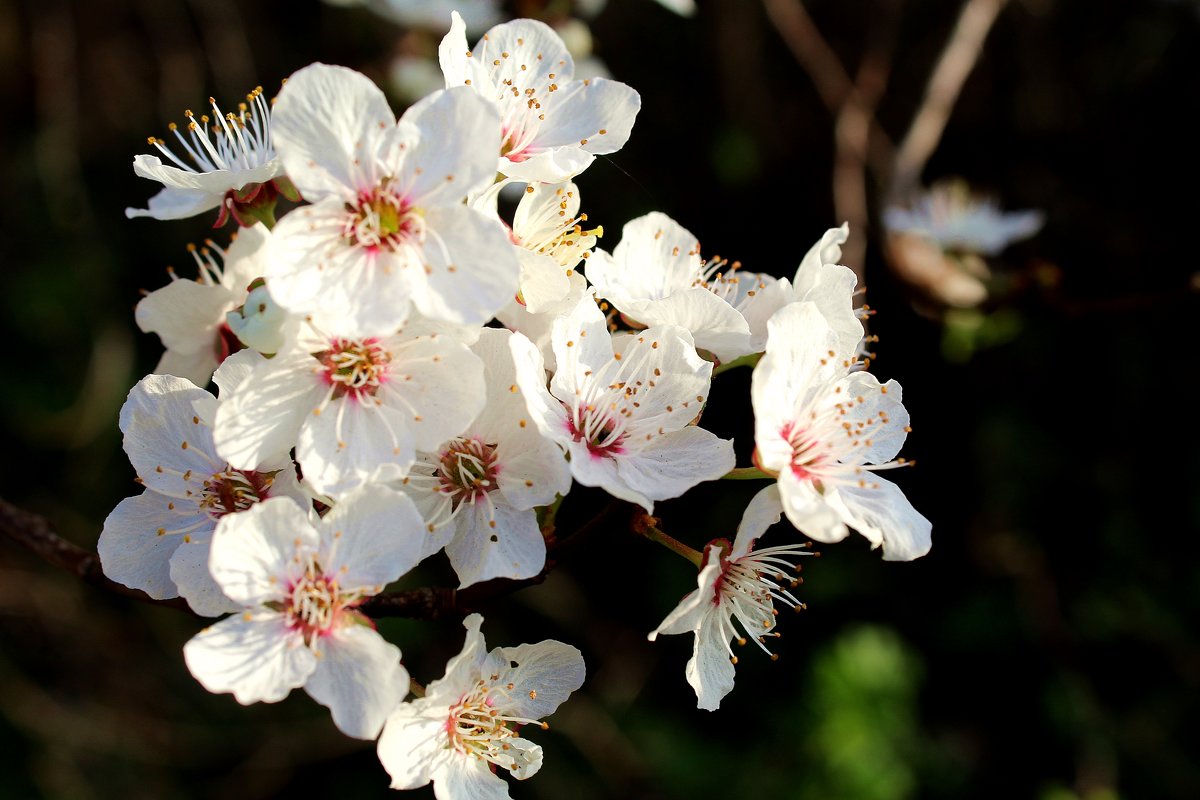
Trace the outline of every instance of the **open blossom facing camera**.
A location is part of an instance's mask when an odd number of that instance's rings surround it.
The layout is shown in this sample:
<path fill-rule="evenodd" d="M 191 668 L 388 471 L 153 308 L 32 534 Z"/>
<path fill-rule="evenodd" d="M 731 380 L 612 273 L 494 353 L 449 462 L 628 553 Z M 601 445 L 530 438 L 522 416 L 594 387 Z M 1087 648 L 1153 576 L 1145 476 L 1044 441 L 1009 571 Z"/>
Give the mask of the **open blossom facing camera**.
<path fill-rule="evenodd" d="M 767 351 L 753 373 L 752 396 L 755 419 L 756 464 L 769 474 L 777 475 L 785 513 L 797 529 L 814 539 L 830 543 L 845 538 L 850 525 L 882 549 L 886 560 L 912 560 L 929 551 L 931 523 L 914 509 L 897 486 L 874 473 L 907 463 L 895 459 L 909 430 L 899 384 L 893 381 L 881 385 L 873 375 L 856 370 L 855 353 L 839 347 L 839 338 L 813 303 L 792 303 L 771 318 Z"/>
<path fill-rule="evenodd" d="M 439 57 L 447 88 L 467 86 L 498 108 L 502 128 L 495 140 L 499 172 L 509 177 L 531 182 L 559 182 L 577 175 L 589 166 L 596 155 L 616 152 L 628 141 L 641 101 L 638 93 L 624 84 L 602 78 L 574 80 L 574 61 L 560 37 L 546 23 L 525 19 L 504 23 L 488 30 L 474 48 L 468 47 L 463 19 L 454 12 L 451 28 L 439 46 Z"/>
<path fill-rule="evenodd" d="M 134 161 L 134 171 L 138 176 L 163 183 L 164 188 L 150 200 L 148 209 L 125 209 L 128 217 L 151 217 L 164 220 L 190 217 L 222 206 L 221 225 L 228 210 L 238 215 L 240 224 L 253 225 L 253 215 L 241 217 L 243 213 L 251 212 L 256 201 L 272 201 L 279 194 L 294 195 L 294 191 L 283 177 L 283 167 L 276 155 L 271 138 L 271 109 L 258 86 L 239 104 L 237 112 L 222 112 L 213 98 L 208 98 L 213 117 L 203 114 L 197 118 L 191 110 L 186 111 L 186 136 L 175 122 L 168 126 L 174 142 L 152 137 L 148 140 L 169 163 L 154 155 L 138 155 Z"/>
<path fill-rule="evenodd" d="M 318 311 L 347 320 L 349 334 L 365 336 L 387 333 L 405 322 L 412 306 L 430 318 L 465 324 L 484 324 L 517 292 L 519 266 L 500 221 L 461 203 L 463 198 L 488 186 L 495 176 L 495 159 L 488 153 L 500 126 L 495 108 L 465 87 L 433 94 L 408 110 L 398 123 L 381 91 L 364 75 L 342 67 L 314 64 L 295 73 L 281 92 L 275 111 L 275 136 L 279 155 L 296 185 L 310 203 L 285 215 L 275 228 L 267 279 L 273 296 L 288 310 L 303 313 Z"/>
<path fill-rule="evenodd" d="M 318 329 L 315 324 L 304 326 L 296 340 L 269 360 L 254 352 L 239 353 L 225 362 L 250 367 L 253 372 L 236 390 L 224 393 L 213 430 L 217 449 L 233 464 L 251 464 L 264 454 L 293 446 L 307 482 L 319 492 L 336 497 L 372 481 L 390 481 L 405 477 L 419 450 L 428 451 L 461 432 L 480 411 L 484 401 L 483 365 L 467 346 L 450 335 L 430 331 L 428 324 L 414 320 L 413 324 L 389 336 L 355 337 Z M 225 368 L 216 374 L 219 386 Z"/>
<path fill-rule="evenodd" d="M 435 796 L 441 800 L 498 800 L 509 797 L 504 781 L 492 772 L 497 767 L 522 780 L 534 775 L 542 765 L 542 748 L 520 735 L 521 725 L 547 726 L 539 720 L 551 714 L 583 683 L 585 672 L 583 658 L 576 648 L 553 640 L 488 651 L 481 631 L 482 617 L 474 613 L 463 621 L 468 633 L 462 652 L 448 663 L 445 676 L 429 684 L 424 697 L 404 703 L 389 716 L 378 743 L 378 754 L 396 789 L 414 789 L 433 781 Z"/>
<path fill-rule="evenodd" d="M 210 565 L 213 576 L 226 595 L 243 610 L 198 633 L 183 649 L 190 672 L 210 691 L 233 693 L 240 703 L 276 702 L 301 685 L 317 701 L 330 708 L 336 726 L 349 736 L 370 739 L 377 735 L 387 714 L 409 692 L 409 676 L 400 663 L 400 650 L 384 640 L 354 607 L 412 568 L 420 558 L 421 521 L 408 498 L 384 487 L 371 487 L 347 498 L 319 520 L 288 498 L 271 499 L 242 514 L 224 518 L 213 539 Z"/>
<path fill-rule="evenodd" d="M 779 521 L 782 510 L 777 486 L 769 486 L 754 497 L 745 512 L 734 541 L 719 540 L 706 546 L 697 590 L 686 596 L 649 637 L 652 642 L 660 635 L 695 633 L 693 654 L 685 670 L 687 680 L 696 692 L 700 709 L 715 710 L 734 686 L 734 667 L 738 660 L 731 647 L 732 640 L 744 645 L 748 636 L 770 655 L 764 639 L 773 635 L 777 614 L 775 601 L 791 609 L 804 607 L 784 586 L 796 584 L 789 572 L 791 565 L 786 559 L 812 555 L 804 543 L 754 550 L 755 542 L 770 526 Z"/>
<path fill-rule="evenodd" d="M 441 444 L 437 450 L 418 454 L 418 461 L 399 487 L 415 501 L 431 532 L 444 541 L 446 551 L 462 587 L 496 577 L 518 579 L 536 576 L 545 565 L 546 547 L 534 507 L 551 503 L 556 495 L 568 493 L 572 475 L 558 448 L 529 423 L 525 401 L 518 387 L 509 346 L 510 331 L 485 329 L 472 349 L 485 365 L 486 396 L 482 412 L 461 434 Z"/>
<path fill-rule="evenodd" d="M 701 482 L 718 478 L 734 467 L 732 443 L 690 423 L 700 415 L 710 387 L 712 365 L 698 356 L 686 329 L 663 325 L 631 335 L 611 336 L 593 297 L 588 293 L 575 309 L 555 322 L 552 340 L 558 366 L 547 392 L 543 358 L 535 345 L 522 335 L 513 335 L 511 343 L 519 385 L 526 398 L 531 418 L 543 435 L 560 444 L 569 455 L 572 474 L 581 484 L 601 487 L 614 496 L 640 504 L 650 513 L 655 501 L 677 497 Z"/>

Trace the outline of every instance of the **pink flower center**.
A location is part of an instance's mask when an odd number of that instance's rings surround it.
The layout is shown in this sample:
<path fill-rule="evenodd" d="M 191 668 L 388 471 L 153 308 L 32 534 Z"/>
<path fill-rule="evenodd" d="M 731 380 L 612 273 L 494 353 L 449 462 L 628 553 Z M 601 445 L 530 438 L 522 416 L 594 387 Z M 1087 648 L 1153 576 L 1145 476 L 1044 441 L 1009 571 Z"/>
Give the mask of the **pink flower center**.
<path fill-rule="evenodd" d="M 423 240 L 425 227 L 422 212 L 406 198 L 401 197 L 389 190 L 386 180 L 372 190 L 360 192 L 358 201 L 345 204 L 346 216 L 343 223 L 343 236 L 352 245 L 374 250 L 382 249 L 393 252 L 410 243 L 418 243 Z"/>
<path fill-rule="evenodd" d="M 819 481 L 822 471 L 835 460 L 828 449 L 814 434 L 812 430 L 800 427 L 788 422 L 780 431 L 780 436 L 788 442 L 792 449 L 790 467 L 795 477 L 800 480 Z"/>
<path fill-rule="evenodd" d="M 331 631 L 346 604 L 340 595 L 337 583 L 330 577 L 325 575 L 314 557 L 310 556 L 303 574 L 289 584 L 284 609 L 289 628 L 300 631 L 307 645 L 315 638 L 326 635 Z"/>
<path fill-rule="evenodd" d="M 375 337 L 360 340 L 340 339 L 331 340 L 329 349 L 313 355 L 324 368 L 324 381 L 334 387 L 333 399 L 348 395 L 357 400 L 363 395 L 373 396 L 387 378 L 391 354 L 381 346 Z"/>
<path fill-rule="evenodd" d="M 439 492 L 452 498 L 454 509 L 463 503 L 473 503 L 497 488 L 498 465 L 495 444 L 488 444 L 477 438 L 460 437 L 451 441 L 446 449 L 440 455 L 437 476 L 439 480 Z"/>
<path fill-rule="evenodd" d="M 597 458 L 612 457 L 624 452 L 624 443 L 627 437 L 624 427 L 609 419 L 593 420 L 589 414 L 581 427 L 577 427 L 571 417 L 567 418 L 567 430 L 576 442 L 584 442 L 589 454 Z"/>

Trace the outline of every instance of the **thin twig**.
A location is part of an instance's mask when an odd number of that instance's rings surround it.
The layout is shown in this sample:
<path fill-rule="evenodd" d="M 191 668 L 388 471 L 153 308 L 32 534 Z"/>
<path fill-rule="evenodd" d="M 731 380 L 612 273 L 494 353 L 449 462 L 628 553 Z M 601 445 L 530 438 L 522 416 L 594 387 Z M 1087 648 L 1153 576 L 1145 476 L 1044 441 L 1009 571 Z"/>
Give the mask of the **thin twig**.
<path fill-rule="evenodd" d="M 900 199 L 918 183 L 925 165 L 937 147 L 956 101 L 967 78 L 977 62 L 988 34 L 1008 0 L 966 0 L 953 32 L 941 54 L 927 85 L 925 97 L 896 153 L 889 196 L 892 201 Z"/>
<path fill-rule="evenodd" d="M 0 497 L 0 532 L 47 562 L 98 588 L 143 602 L 193 613 L 183 598 L 155 599 L 143 592 L 113 581 L 103 574 L 98 555 L 63 539 L 46 517 L 18 508 Z M 483 606 L 490 600 L 542 582 L 556 564 L 548 555 L 545 566 L 537 576 L 519 580 L 497 578 L 460 590 L 449 587 L 423 587 L 380 594 L 365 601 L 357 608 L 372 617 L 402 617 L 431 620 L 447 616 L 462 616 Z M 571 535 L 554 541 L 548 552 L 559 557 L 578 546 L 598 531 L 621 523 L 628 527 L 634 505 L 615 500 Z"/>
<path fill-rule="evenodd" d="M 808 74 L 827 109 L 836 117 L 850 103 L 855 103 L 868 120 L 869 142 L 866 158 L 872 169 L 878 174 L 884 174 L 892 167 L 893 149 L 890 138 L 874 118 L 873 111 L 874 104 L 865 103 L 858 88 L 852 80 L 834 51 L 822 35 L 800 0 L 763 0 L 766 12 L 777 31 L 797 61 Z"/>

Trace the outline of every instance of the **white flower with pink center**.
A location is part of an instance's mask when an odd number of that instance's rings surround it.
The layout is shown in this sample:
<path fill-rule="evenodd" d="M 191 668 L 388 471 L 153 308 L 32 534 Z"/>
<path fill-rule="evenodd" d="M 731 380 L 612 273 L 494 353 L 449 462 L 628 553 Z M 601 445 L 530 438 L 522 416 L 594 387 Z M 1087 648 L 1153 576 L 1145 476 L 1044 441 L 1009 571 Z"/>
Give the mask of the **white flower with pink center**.
<path fill-rule="evenodd" d="M 289 176 L 310 203 L 285 215 L 276 226 L 267 278 L 273 295 L 285 308 L 304 313 L 316 311 L 345 319 L 356 337 L 391 331 L 404 322 L 413 306 L 428 317 L 455 323 L 483 324 L 517 291 L 519 267 L 501 222 L 461 203 L 464 198 L 489 186 L 495 177 L 495 162 L 490 153 L 500 124 L 494 107 L 466 88 L 438 92 L 413 105 L 397 123 L 382 92 L 366 76 L 342 67 L 314 64 L 295 73 L 282 90 L 274 111 L 275 142 Z"/>
<path fill-rule="evenodd" d="M 571 473 L 557 446 L 540 434 L 536 426 L 530 423 L 525 401 L 518 387 L 509 344 L 511 332 L 486 328 L 472 349 L 485 365 L 486 397 L 482 413 L 460 434 L 431 452 L 422 453 L 400 487 L 417 503 L 436 546 L 443 544 L 463 587 L 496 577 L 519 579 L 537 575 L 545 565 L 546 546 L 537 522 L 536 507 L 551 503 L 557 494 L 566 494 L 571 485 Z"/>
<path fill-rule="evenodd" d="M 698 579 L 698 589 L 686 596 L 649 637 L 652 642 L 660 635 L 695 633 L 693 654 L 685 669 L 686 678 L 697 694 L 699 708 L 716 711 L 721 700 L 734 686 L 734 666 L 739 662 L 730 644 L 735 640 L 742 646 L 751 638 L 769 655 L 775 658 L 766 644 L 766 638 L 775 636 L 776 602 L 793 609 L 805 607 L 788 590 L 797 584 L 790 559 L 811 555 L 807 543 L 780 546 L 755 550 L 754 545 L 770 526 L 778 522 L 782 512 L 778 488 L 770 485 L 754 497 L 745 512 L 732 545 L 724 538 L 707 545 Z"/>
<path fill-rule="evenodd" d="M 237 310 L 252 302 L 251 311 L 261 304 L 264 312 L 275 308 L 267 297 L 249 299 L 251 283 L 264 274 L 266 246 L 271 233 L 262 224 L 241 229 L 227 249 L 223 249 L 208 241 L 203 248 L 189 247 L 199 269 L 196 280 L 180 279 L 172 270 L 170 283 L 150 293 L 139 302 L 135 311 L 135 319 L 141 330 L 158 334 L 166 350 L 155 369 L 155 373 L 176 375 L 204 387 L 209 381 L 213 371 L 226 357 L 244 345 L 227 321 L 231 311 L 239 322 L 242 316 Z M 288 323 L 286 319 L 276 319 L 272 330 L 277 336 Z M 275 341 L 266 340 L 268 346 Z"/>
<path fill-rule="evenodd" d="M 347 497 L 321 519 L 285 498 L 267 500 L 244 513 L 223 519 L 213 539 L 209 568 L 225 594 L 243 610 L 198 633 L 184 648 L 184 658 L 193 676 L 211 693 L 233 693 L 239 703 L 277 702 L 301 685 L 318 702 L 328 707 L 339 730 L 355 738 L 374 739 L 388 714 L 408 693 L 410 678 L 400 662 L 400 650 L 383 639 L 356 606 L 411 569 L 420 559 L 421 520 L 408 498 L 384 487 L 370 487 Z"/>
<path fill-rule="evenodd" d="M 316 323 L 304 327 L 295 341 L 269 360 L 253 352 L 236 354 L 225 362 L 250 367 L 252 374 L 233 391 L 223 392 L 214 430 L 216 449 L 237 466 L 256 462 L 263 453 L 294 447 L 305 479 L 317 492 L 336 498 L 366 483 L 404 478 L 420 450 L 429 451 L 464 430 L 482 408 L 484 400 L 483 365 L 464 343 L 449 334 L 435 332 L 426 321 L 413 320 L 411 325 L 389 336 L 354 337 L 318 330 Z M 214 376 L 222 384 L 224 365 Z"/>
<path fill-rule="evenodd" d="M 451 27 L 439 46 L 439 59 L 447 87 L 468 86 L 500 111 L 501 131 L 492 146 L 493 154 L 499 154 L 498 171 L 510 177 L 530 182 L 558 182 L 571 178 L 586 169 L 598 154 L 614 153 L 626 144 L 641 103 L 638 93 L 624 84 L 602 78 L 573 80 L 575 64 L 560 36 L 544 23 L 526 18 L 492 27 L 472 49 L 468 46 L 463 19 L 454 12 Z"/>
<path fill-rule="evenodd" d="M 505 782 L 494 773 L 495 768 L 507 770 L 519 781 L 530 777 L 542 767 L 542 748 L 522 736 L 521 726 L 549 727 L 539 720 L 553 713 L 583 682 L 586 670 L 582 656 L 575 647 L 553 640 L 487 651 L 480 629 L 483 617 L 474 613 L 464 620 L 467 633 L 463 650 L 448 663 L 445 676 L 428 684 L 424 697 L 399 705 L 389 716 L 378 743 L 378 756 L 392 779 L 393 789 L 414 789 L 434 781 L 434 795 L 441 800 L 499 800 L 510 797 Z"/>
<path fill-rule="evenodd" d="M 517 374 L 517 382 L 525 396 L 531 420 L 543 434 L 567 450 L 573 477 L 584 485 L 601 487 L 616 497 L 640 504 L 650 513 L 654 502 L 679 496 L 700 482 L 721 477 L 735 465 L 732 443 L 690 423 L 700 416 L 710 387 L 712 364 L 700 358 L 686 329 L 661 325 L 632 335 L 610 336 L 604 317 L 589 292 L 574 309 L 554 323 L 552 341 L 558 367 L 547 391 L 543 359 L 538 348 L 523 335 L 513 335 L 511 343 Z"/>
<path fill-rule="evenodd" d="M 766 352 L 754 371 L 752 383 L 757 466 L 768 474 L 777 475 L 785 513 L 798 530 L 819 541 L 832 542 L 846 538 L 849 525 L 882 549 L 886 560 L 911 560 L 927 553 L 930 547 L 930 522 L 917 512 L 897 486 L 874 473 L 907 464 L 896 457 L 909 431 L 909 417 L 903 405 L 900 385 L 893 380 L 881 385 L 873 375 L 859 370 L 860 364 L 814 303 L 803 302 L 787 305 L 771 318 Z"/>
<path fill-rule="evenodd" d="M 218 401 L 209 393 L 178 377 L 151 374 L 135 385 L 121 411 L 120 422 L 126 451 L 146 491 L 121 501 L 105 521 L 98 545 L 103 570 L 109 578 L 159 599 L 183 596 L 198 615 L 215 616 L 233 609 L 208 571 L 209 542 L 221 518 L 244 511 L 271 496 L 285 496 L 304 501 L 286 447 L 237 469 L 216 455 L 211 429 Z"/>

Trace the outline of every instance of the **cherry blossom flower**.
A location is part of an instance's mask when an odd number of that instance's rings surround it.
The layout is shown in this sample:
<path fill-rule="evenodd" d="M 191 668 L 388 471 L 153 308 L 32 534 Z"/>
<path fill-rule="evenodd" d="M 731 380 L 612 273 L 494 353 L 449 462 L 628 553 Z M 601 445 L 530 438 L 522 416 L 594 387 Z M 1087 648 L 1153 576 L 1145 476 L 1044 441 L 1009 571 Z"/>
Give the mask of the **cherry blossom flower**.
<path fill-rule="evenodd" d="M 213 371 L 226 357 L 248 343 L 263 352 L 272 353 L 281 345 L 285 328 L 290 324 L 286 314 L 275 305 L 261 281 L 251 290 L 251 286 L 264 273 L 266 246 L 271 233 L 261 223 L 240 230 L 228 248 L 222 249 L 210 241 L 201 248 L 189 247 L 198 267 L 197 280 L 180 279 L 172 270 L 170 283 L 146 295 L 135 308 L 135 319 L 140 329 L 158 335 L 166 349 L 155 369 L 155 373 L 177 375 L 203 387 L 210 381 Z M 243 315 L 257 312 L 257 319 L 253 330 L 249 329 Z"/>
<path fill-rule="evenodd" d="M 228 209 L 226 200 L 242 205 L 267 198 L 258 196 L 265 191 L 272 203 L 277 194 L 293 195 L 293 190 L 283 177 L 283 167 L 273 148 L 271 136 L 271 107 L 258 86 L 239 104 L 237 113 L 221 111 L 213 98 L 208 98 L 213 117 L 203 114 L 198 118 L 190 110 L 185 111 L 187 136 L 175 122 L 167 126 L 179 150 L 178 155 L 165 140 L 151 136 L 148 140 L 169 163 L 154 155 L 138 155 L 132 164 L 138 176 L 163 183 L 164 188 L 150 200 L 148 209 L 126 208 L 126 217 L 151 217 L 164 220 L 186 218 L 223 206 L 221 224 Z M 240 224 L 252 225 L 254 221 L 248 218 Z"/>
<path fill-rule="evenodd" d="M 547 504 L 570 489 L 571 473 L 558 448 L 527 423 L 528 411 L 515 379 L 508 331 L 485 329 L 472 349 L 485 365 L 486 398 L 482 413 L 462 433 L 431 452 L 421 454 L 400 488 L 414 500 L 432 534 L 437 528 L 440 538 L 448 538 L 445 549 L 463 587 L 495 577 L 526 578 L 538 574 L 545 564 L 545 541 L 538 525 L 535 507 Z"/>
<path fill-rule="evenodd" d="M 274 230 L 267 280 L 273 296 L 287 309 L 302 313 L 319 312 L 346 320 L 349 335 L 370 336 L 392 331 L 406 320 L 413 305 L 426 316 L 455 323 L 483 324 L 517 292 L 519 266 L 500 221 L 462 204 L 463 198 L 492 184 L 496 165 L 490 154 L 500 124 L 495 108 L 464 87 L 435 93 L 409 109 L 397 124 L 382 92 L 364 75 L 342 67 L 314 64 L 295 73 L 281 92 L 274 113 L 274 140 L 289 175 L 310 203 L 283 216 Z"/>
<path fill-rule="evenodd" d="M 208 571 L 209 544 L 220 520 L 274 496 L 286 496 L 302 502 L 304 496 L 296 480 L 287 448 L 268 454 L 243 469 L 233 468 L 215 454 L 211 427 L 218 403 L 212 395 L 183 379 L 167 375 L 150 375 L 135 385 L 121 411 L 120 422 L 126 452 L 146 490 L 140 495 L 122 500 L 106 520 L 97 547 L 107 577 L 160 599 L 183 595 L 196 613 L 213 617 L 233 609 Z"/>
<path fill-rule="evenodd" d="M 930 548 L 930 523 L 914 509 L 897 486 L 872 473 L 906 464 L 904 459 L 894 460 L 907 435 L 909 418 L 902 404 L 901 386 L 893 380 L 881 385 L 873 375 L 859 370 L 854 351 L 846 349 L 814 303 L 791 303 L 772 316 L 766 353 L 754 370 L 752 385 L 756 445 L 755 460 L 761 470 L 777 476 L 785 513 L 796 528 L 817 541 L 832 542 L 842 540 L 851 525 L 876 546 L 882 545 L 886 560 L 910 560 L 925 554 Z"/>
<path fill-rule="evenodd" d="M 602 78 L 573 80 L 575 64 L 562 39 L 545 23 L 523 18 L 492 27 L 472 49 L 468 47 L 464 21 L 454 12 L 451 27 L 439 46 L 439 58 L 447 87 L 468 86 L 500 111 L 501 133 L 494 142 L 501 174 L 530 182 L 560 182 L 584 171 L 598 154 L 614 153 L 627 142 L 641 101 L 638 93 L 624 84 Z"/>
<path fill-rule="evenodd" d="M 577 307 L 554 323 L 552 342 L 558 366 L 547 392 L 542 355 L 524 335 L 513 335 L 511 342 L 519 385 L 526 399 L 531 419 L 543 435 L 560 444 L 569 454 L 572 474 L 582 485 L 602 487 L 613 496 L 640 504 L 650 513 L 654 501 L 677 497 L 702 481 L 717 479 L 734 466 L 732 443 L 690 423 L 701 413 L 710 384 L 712 365 L 697 355 L 689 332 L 676 326 L 658 326 L 630 336 L 611 337 L 593 297 L 587 293 Z"/>
<path fill-rule="evenodd" d="M 521 781 L 535 774 L 542 765 L 542 748 L 521 736 L 520 725 L 548 726 L 539 720 L 553 713 L 584 682 L 585 670 L 583 659 L 577 648 L 552 640 L 487 651 L 480 629 L 483 617 L 474 613 L 463 620 L 467 633 L 463 650 L 448 663 L 444 677 L 429 684 L 424 697 L 401 704 L 388 718 L 378 743 L 378 756 L 392 779 L 391 789 L 414 789 L 433 781 L 437 800 L 499 800 L 510 797 L 505 782 L 492 772 L 497 766 Z"/>
<path fill-rule="evenodd" d="M 252 352 L 237 354 L 226 361 L 250 366 L 252 373 L 235 391 L 223 391 L 214 429 L 217 451 L 235 465 L 254 463 L 265 453 L 294 447 L 306 481 L 318 492 L 337 497 L 368 482 L 401 480 L 413 464 L 418 450 L 430 451 L 461 432 L 482 409 L 484 400 L 483 365 L 464 343 L 415 317 L 411 324 L 389 336 L 357 337 L 326 331 L 316 323 L 303 326 L 298 337 L 270 360 Z M 224 367 L 214 376 L 221 386 Z"/>
<path fill-rule="evenodd" d="M 398 492 L 375 485 L 350 496 L 320 519 L 287 498 L 273 498 L 244 513 L 223 519 L 213 539 L 209 568 L 223 592 L 243 610 L 198 633 L 184 647 L 184 658 L 193 676 L 211 693 L 233 693 L 239 703 L 277 702 L 301 685 L 318 702 L 328 707 L 339 730 L 354 738 L 375 739 L 388 713 L 406 696 L 410 683 L 399 649 L 384 640 L 355 607 L 412 568 L 420 558 L 420 519 L 410 501 Z"/>
<path fill-rule="evenodd" d="M 697 695 L 699 709 L 717 710 L 722 698 L 732 690 L 737 656 L 732 652 L 731 641 L 744 645 L 749 637 L 774 659 L 764 640 L 773 634 L 776 618 L 775 601 L 794 609 L 804 608 L 785 586 L 796 586 L 796 581 L 789 573 L 793 565 L 786 559 L 810 555 L 807 542 L 754 550 L 755 541 L 772 525 L 779 521 L 782 513 L 778 488 L 773 485 L 759 492 L 751 501 L 745 512 L 732 545 L 725 538 L 707 545 L 698 579 L 698 589 L 685 597 L 648 638 L 653 641 L 661 634 L 695 633 L 693 654 L 686 667 L 685 676 Z"/>

